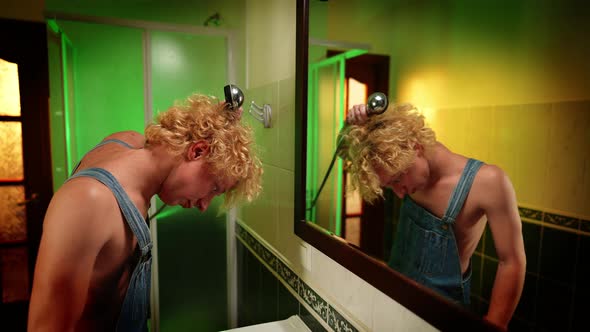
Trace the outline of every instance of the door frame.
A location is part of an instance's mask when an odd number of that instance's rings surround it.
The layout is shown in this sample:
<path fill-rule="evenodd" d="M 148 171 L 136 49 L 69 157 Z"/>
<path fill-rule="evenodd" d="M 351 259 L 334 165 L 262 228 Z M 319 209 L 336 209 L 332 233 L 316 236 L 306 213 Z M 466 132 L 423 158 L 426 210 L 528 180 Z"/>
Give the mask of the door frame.
<path fill-rule="evenodd" d="M 31 292 L 37 254 L 41 237 L 43 218 L 53 194 L 49 126 L 49 89 L 47 35 L 45 23 L 20 21 L 9 19 L 0 19 L 0 31 L 11 31 L 0 36 L 0 42 L 3 46 L 0 50 L 0 58 L 18 65 L 21 113 L 20 120 L 22 127 L 23 161 L 24 179 L 22 183 L 1 183 L 0 185 L 9 185 L 20 184 L 24 185 L 25 195 L 27 239 L 23 245 L 27 246 L 29 282 L 28 289 Z M 23 303 L 0 304 L 3 315 L 9 325 L 14 323 L 19 330 L 26 322 L 28 311 L 28 300 Z M 20 244 L 10 244 L 3 247 L 16 247 Z M 8 116 L 1 120 L 10 120 Z"/>

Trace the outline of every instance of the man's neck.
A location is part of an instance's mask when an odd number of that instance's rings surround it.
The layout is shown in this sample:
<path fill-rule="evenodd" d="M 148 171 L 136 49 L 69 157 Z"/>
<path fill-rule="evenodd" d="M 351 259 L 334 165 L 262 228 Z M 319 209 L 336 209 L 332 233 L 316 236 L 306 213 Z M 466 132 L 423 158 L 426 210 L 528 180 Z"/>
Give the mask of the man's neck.
<path fill-rule="evenodd" d="M 153 146 L 155 147 L 146 148 L 139 150 L 134 162 L 137 166 L 136 170 L 137 172 L 133 182 L 133 186 L 142 196 L 145 200 L 149 200 L 154 195 L 159 193 L 163 184 L 173 169 L 177 162 L 178 158 L 173 158 L 163 146 Z"/>
<path fill-rule="evenodd" d="M 429 147 L 425 152 L 425 157 L 428 163 L 430 173 L 429 176 L 429 182 L 426 188 L 430 188 L 435 185 L 438 181 L 447 176 L 453 175 L 455 171 L 453 166 L 453 160 L 456 155 L 443 145 L 442 143 L 436 142 L 433 146 Z"/>

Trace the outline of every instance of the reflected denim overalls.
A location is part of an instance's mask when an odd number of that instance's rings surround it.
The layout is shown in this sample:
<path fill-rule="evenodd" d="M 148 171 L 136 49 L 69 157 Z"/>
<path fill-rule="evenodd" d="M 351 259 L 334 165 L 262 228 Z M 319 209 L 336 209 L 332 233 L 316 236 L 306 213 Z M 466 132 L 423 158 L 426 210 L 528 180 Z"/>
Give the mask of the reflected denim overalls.
<path fill-rule="evenodd" d="M 123 189 L 115 177 L 109 172 L 101 168 L 89 168 L 75 173 L 80 164 L 79 162 L 73 172 L 74 174 L 68 180 L 78 177 L 90 177 L 99 181 L 109 188 L 113 193 L 124 216 L 131 230 L 137 239 L 137 244 L 141 251 L 141 256 L 132 274 L 122 306 L 116 327 L 116 331 L 123 331 L 140 332 L 147 331 L 147 322 L 150 300 L 151 266 L 152 259 L 151 254 L 152 243 L 148 226 L 142 215 Z M 116 139 L 110 139 L 102 142 L 96 146 L 93 150 L 103 145 L 114 142 L 125 146 L 129 148 L 133 148 L 126 143 Z"/>
<path fill-rule="evenodd" d="M 447 208 L 442 219 L 435 216 L 412 200 L 407 194 L 404 198 L 400 213 L 398 227 L 393 245 L 389 266 L 410 278 L 434 290 L 453 301 L 467 306 L 470 301 L 471 262 L 464 276 L 462 276 L 458 250 L 453 228 L 455 220 L 463 206 L 477 172 L 483 163 L 473 159 L 469 159 L 463 171 L 460 179 L 453 191 L 449 200 Z"/>

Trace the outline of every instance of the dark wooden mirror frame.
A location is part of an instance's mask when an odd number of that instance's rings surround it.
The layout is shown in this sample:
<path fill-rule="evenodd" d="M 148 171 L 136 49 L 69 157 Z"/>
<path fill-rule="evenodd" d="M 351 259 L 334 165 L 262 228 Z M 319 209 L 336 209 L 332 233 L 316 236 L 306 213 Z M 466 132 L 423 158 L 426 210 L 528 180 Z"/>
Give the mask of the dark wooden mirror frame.
<path fill-rule="evenodd" d="M 437 329 L 444 331 L 501 331 L 498 328 L 465 309 L 448 301 L 431 290 L 419 284 L 388 267 L 385 263 L 365 254 L 343 240 L 305 220 L 305 203 L 307 128 L 308 51 L 309 35 L 309 0 L 297 0 L 296 29 L 296 63 L 295 138 L 296 142 L 295 153 L 295 174 L 294 231 L 302 239 L 379 290 L 419 316 Z"/>

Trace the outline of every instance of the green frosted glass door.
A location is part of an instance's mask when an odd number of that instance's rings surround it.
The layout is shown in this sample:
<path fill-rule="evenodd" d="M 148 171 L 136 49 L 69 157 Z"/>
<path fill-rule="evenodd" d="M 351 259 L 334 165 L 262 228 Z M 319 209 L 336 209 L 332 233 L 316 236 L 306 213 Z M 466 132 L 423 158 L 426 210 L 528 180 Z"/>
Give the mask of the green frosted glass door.
<path fill-rule="evenodd" d="M 213 201 L 206 213 L 201 213 L 196 209 L 185 210 L 176 207 L 167 209 L 158 216 L 158 267 L 159 289 L 160 331 L 217 331 L 227 329 L 226 248 L 226 238 L 225 215 L 216 215 L 221 202 L 219 198 Z M 227 54 L 226 39 L 220 36 L 204 35 L 194 35 L 183 33 L 151 31 L 150 36 L 150 45 L 152 93 L 154 115 L 167 109 L 174 101 L 186 98 L 189 94 L 197 92 L 216 96 L 223 101 L 223 87 L 227 83 Z"/>

